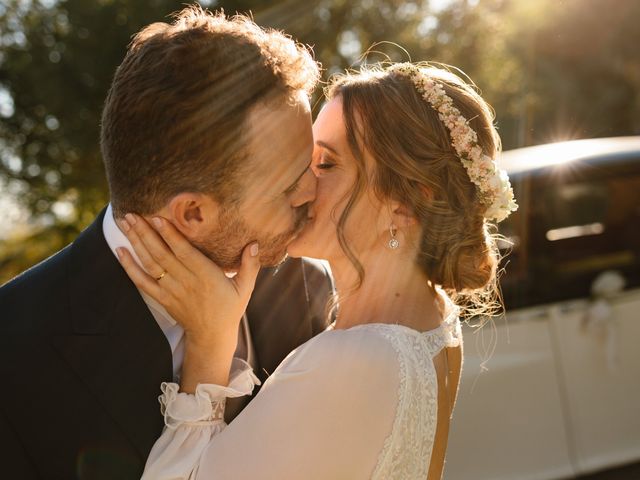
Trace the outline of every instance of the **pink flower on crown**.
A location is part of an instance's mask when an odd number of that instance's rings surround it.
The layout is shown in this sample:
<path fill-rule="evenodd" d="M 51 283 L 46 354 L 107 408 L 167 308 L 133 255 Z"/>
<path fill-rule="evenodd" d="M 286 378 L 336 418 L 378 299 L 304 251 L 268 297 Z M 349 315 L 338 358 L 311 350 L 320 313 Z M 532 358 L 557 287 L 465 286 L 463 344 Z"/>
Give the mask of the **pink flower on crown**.
<path fill-rule="evenodd" d="M 390 66 L 388 70 L 393 73 L 407 77 L 411 80 L 419 94 L 438 112 L 438 117 L 449 130 L 452 144 L 466 170 L 471 182 L 478 187 L 478 196 L 487 207 L 485 218 L 499 222 L 505 219 L 510 213 L 518 209 L 507 173 L 498 167 L 495 159 L 483 154 L 482 149 L 478 143 L 477 133 L 470 127 L 467 120 L 455 106 L 451 97 L 447 95 L 443 86 L 425 75 L 419 68 L 410 63 L 401 63 Z"/>

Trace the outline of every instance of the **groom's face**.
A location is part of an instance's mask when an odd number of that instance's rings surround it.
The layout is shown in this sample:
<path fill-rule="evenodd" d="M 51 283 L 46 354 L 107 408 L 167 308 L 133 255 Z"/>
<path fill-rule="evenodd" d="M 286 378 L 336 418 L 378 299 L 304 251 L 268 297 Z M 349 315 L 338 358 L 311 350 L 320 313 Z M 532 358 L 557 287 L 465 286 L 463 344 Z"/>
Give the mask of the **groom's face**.
<path fill-rule="evenodd" d="M 249 116 L 245 132 L 247 140 L 246 177 L 242 181 L 240 200 L 237 204 L 225 206 L 220 209 L 215 230 L 194 244 L 221 267 L 230 270 L 237 269 L 243 248 L 253 241 L 258 241 L 260 249 L 260 259 L 263 266 L 278 265 L 286 256 L 286 247 L 297 235 L 307 222 L 309 204 L 316 198 L 316 179 L 310 167 L 313 146 L 312 125 L 309 101 L 302 93 L 294 102 L 269 103 L 255 107 Z"/>

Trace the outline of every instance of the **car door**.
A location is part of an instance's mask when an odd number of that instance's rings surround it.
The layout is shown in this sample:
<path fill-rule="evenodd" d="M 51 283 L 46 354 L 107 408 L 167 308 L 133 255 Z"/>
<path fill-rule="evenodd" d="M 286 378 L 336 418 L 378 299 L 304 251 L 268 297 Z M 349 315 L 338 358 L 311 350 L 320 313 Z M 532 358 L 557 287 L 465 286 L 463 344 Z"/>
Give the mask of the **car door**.
<path fill-rule="evenodd" d="M 538 479 L 561 478 L 640 458 L 640 391 L 637 380 L 640 376 L 640 349 L 634 344 L 640 336 L 640 178 L 637 159 L 620 162 L 601 161 L 569 165 L 523 176 L 513 182 L 521 208 L 500 230 L 514 244 L 505 264 L 507 272 L 501 281 L 507 308 L 507 317 L 476 331 L 465 329 L 465 367 L 459 401 L 454 415 L 445 478 Z M 485 372 L 481 363 L 489 356 Z"/>
<path fill-rule="evenodd" d="M 533 188 L 544 205 L 536 222 L 531 227 L 530 263 L 540 265 L 534 276 L 548 279 L 537 295 L 561 302 L 551 306 L 547 312 L 565 412 L 565 420 L 571 456 L 577 472 L 584 473 L 640 459 L 640 320 L 640 157 L 633 159 L 598 162 L 566 175 L 536 179 Z M 545 256 L 544 260 L 535 260 L 535 256 Z"/>
<path fill-rule="evenodd" d="M 537 305 L 529 296 L 530 284 L 528 236 L 530 213 L 530 178 L 512 178 L 520 208 L 510 218 L 501 231 L 509 240 L 503 243 L 504 251 L 511 249 L 505 274 L 501 281 L 509 310 L 505 318 L 495 319 L 480 329 L 467 326 L 463 327 L 464 341 L 464 365 L 459 394 L 452 422 L 444 478 L 452 480 L 490 479 L 495 480 L 533 480 L 565 477 L 573 474 L 560 388 L 560 379 L 554 356 L 554 342 L 546 305 Z"/>

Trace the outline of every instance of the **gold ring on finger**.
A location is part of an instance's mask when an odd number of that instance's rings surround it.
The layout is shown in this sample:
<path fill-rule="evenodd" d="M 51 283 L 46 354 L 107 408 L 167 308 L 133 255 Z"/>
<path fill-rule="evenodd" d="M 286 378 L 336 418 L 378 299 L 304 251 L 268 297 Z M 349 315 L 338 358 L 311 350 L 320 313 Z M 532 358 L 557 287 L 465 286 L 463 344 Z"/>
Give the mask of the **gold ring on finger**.
<path fill-rule="evenodd" d="M 166 270 L 162 272 L 156 279 L 156 281 L 158 281 L 165 277 L 165 276 L 167 272 Z"/>

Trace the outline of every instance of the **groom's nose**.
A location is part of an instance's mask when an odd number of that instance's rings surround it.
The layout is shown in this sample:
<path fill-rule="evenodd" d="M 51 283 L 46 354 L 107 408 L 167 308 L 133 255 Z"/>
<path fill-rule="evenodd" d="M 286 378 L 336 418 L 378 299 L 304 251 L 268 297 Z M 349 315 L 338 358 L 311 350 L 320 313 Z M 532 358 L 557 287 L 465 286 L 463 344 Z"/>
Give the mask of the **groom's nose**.
<path fill-rule="evenodd" d="M 314 201 L 316 196 L 317 179 L 310 167 L 309 167 L 300 180 L 299 187 L 298 189 L 292 197 L 292 206 L 295 208 Z"/>

